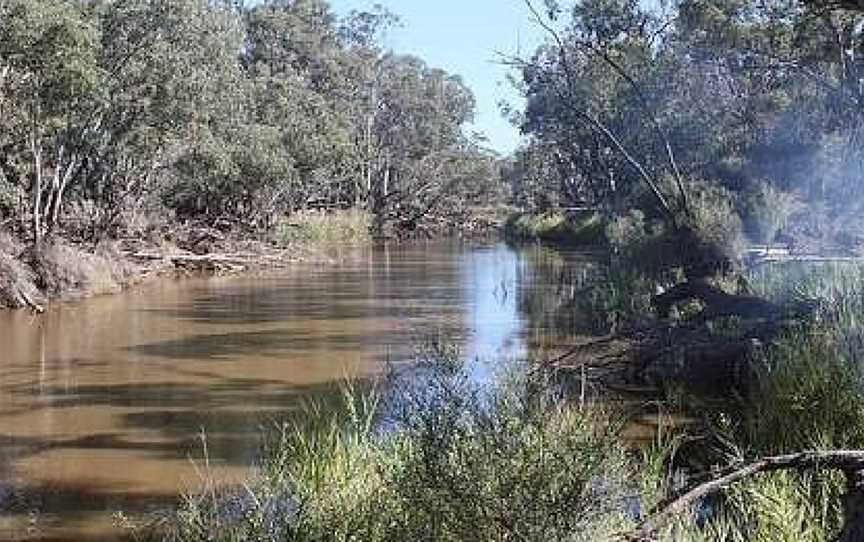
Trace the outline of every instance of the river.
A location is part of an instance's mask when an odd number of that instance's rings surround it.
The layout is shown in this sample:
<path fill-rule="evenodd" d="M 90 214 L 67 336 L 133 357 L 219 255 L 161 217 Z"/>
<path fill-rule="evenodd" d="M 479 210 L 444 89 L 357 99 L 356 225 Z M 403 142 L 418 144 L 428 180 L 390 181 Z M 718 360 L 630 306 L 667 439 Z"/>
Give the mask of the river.
<path fill-rule="evenodd" d="M 158 281 L 123 294 L 55 306 L 39 317 L 20 310 L 0 314 L 0 540 L 103 540 L 117 536 L 121 514 L 135 519 L 154 514 L 175 502 L 180 491 L 196 491 L 205 475 L 229 483 L 243 481 L 256 461 L 262 426 L 295 413 L 300 401 L 328 397 L 345 376 L 371 376 L 381 371 L 385 360 L 398 364 L 409 361 L 417 343 L 440 332 L 461 342 L 465 356 L 488 361 L 521 357 L 540 331 L 518 300 L 533 297 L 525 288 L 557 288 L 553 281 L 524 283 L 540 248 L 513 249 L 504 245 L 470 246 L 453 243 L 393 246 L 345 252 L 337 264 L 300 264 L 279 273 Z"/>

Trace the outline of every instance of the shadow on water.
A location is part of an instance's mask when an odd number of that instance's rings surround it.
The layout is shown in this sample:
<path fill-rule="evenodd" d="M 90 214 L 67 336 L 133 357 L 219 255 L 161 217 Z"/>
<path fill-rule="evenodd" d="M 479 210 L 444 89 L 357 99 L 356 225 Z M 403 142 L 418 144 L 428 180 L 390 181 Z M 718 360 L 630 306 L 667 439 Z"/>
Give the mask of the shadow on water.
<path fill-rule="evenodd" d="M 46 388 L 44 392 L 54 398 L 42 408 L 61 409 L 85 407 L 100 407 L 123 410 L 116 420 L 116 432 L 76 436 L 15 437 L 0 434 L 0 474 L 6 480 L 15 480 L 9 473 L 8 465 L 42 457 L 84 457 L 102 453 L 146 458 L 159 464 L 187 465 L 186 470 L 197 470 L 205 462 L 203 436 L 206 440 L 206 463 L 218 469 L 235 467 L 244 470 L 259 461 L 262 429 L 283 423 L 302 420 L 304 403 L 313 400 L 322 405 L 325 413 L 341 400 L 339 381 L 318 385 L 294 386 L 253 379 L 227 379 L 219 384 L 171 384 L 80 386 L 70 395 L 62 388 Z M 111 513 L 122 511 L 125 516 L 139 519 L 156 516 L 177 504 L 181 487 L 159 490 L 137 488 L 133 490 L 101 478 L 90 481 L 86 475 L 77 476 L 77 482 L 55 477 L 49 472 L 40 481 L 26 480 L 0 485 L 0 538 L 19 539 L 28 524 L 33 531 L 26 540 L 121 540 L 124 536 L 112 524 Z M 82 531 L 70 535 L 69 526 L 76 524 L 88 525 L 96 521 L 104 523 L 105 531 L 91 537 Z M 6 533 L 3 528 L 3 517 L 15 524 Z M 147 438 L 134 437 L 143 433 L 151 436 Z"/>
<path fill-rule="evenodd" d="M 146 355 L 177 360 L 190 359 L 198 361 L 204 359 L 211 360 L 226 359 L 231 360 L 248 355 L 265 356 L 284 356 L 287 352 L 313 350 L 325 345 L 327 349 L 336 352 L 355 352 L 360 342 L 367 347 L 384 347 L 389 345 L 393 339 L 393 332 L 359 336 L 355 334 L 321 333 L 282 330 L 264 331 L 236 332 L 209 335 L 198 335 L 176 340 L 165 341 L 128 347 L 129 351 Z"/>

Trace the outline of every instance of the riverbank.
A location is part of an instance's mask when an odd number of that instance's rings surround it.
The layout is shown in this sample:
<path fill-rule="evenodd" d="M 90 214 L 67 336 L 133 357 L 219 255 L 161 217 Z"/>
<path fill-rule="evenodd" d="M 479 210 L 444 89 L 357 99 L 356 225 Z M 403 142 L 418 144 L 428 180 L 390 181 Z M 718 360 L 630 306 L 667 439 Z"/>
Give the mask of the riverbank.
<path fill-rule="evenodd" d="M 72 301 L 94 296 L 117 293 L 156 278 L 169 278 L 198 273 L 223 275 L 251 271 L 271 270 L 304 262 L 330 263 L 339 258 L 333 255 L 343 249 L 363 247 L 389 239 L 375 239 L 371 215 L 363 211 L 350 209 L 336 212 L 312 211 L 299 212 L 277 224 L 270 232 L 255 234 L 237 231 L 222 231 L 211 227 L 177 226 L 163 233 L 161 238 L 132 237 L 105 241 L 95 244 L 72 241 L 61 236 L 45 240 L 39 251 L 9 233 L 0 231 L 0 309 L 28 309 L 41 313 L 49 303 Z M 499 206 L 473 209 L 470 219 L 455 230 L 449 225 L 442 225 L 440 230 L 424 231 L 420 238 L 490 239 L 499 237 L 507 211 Z"/>
<path fill-rule="evenodd" d="M 608 246 L 605 231 L 606 227 L 600 215 L 591 211 L 572 214 L 568 214 L 562 211 L 550 211 L 546 212 L 515 212 L 510 214 L 505 221 L 503 230 L 506 238 L 514 242 L 533 242 L 537 241 L 566 246 L 578 246 L 594 248 Z"/>
<path fill-rule="evenodd" d="M 26 308 L 41 313 L 49 303 L 74 301 L 89 297 L 118 293 L 142 283 L 158 278 L 185 276 L 194 273 L 222 274 L 276 268 L 301 261 L 326 260 L 323 252 L 304 245 L 290 245 L 284 248 L 253 241 L 241 242 L 225 241 L 223 247 L 210 246 L 205 249 L 190 250 L 194 245 L 201 248 L 201 244 L 173 243 L 154 244 L 135 240 L 122 240 L 105 243 L 92 247 L 57 239 L 48 241 L 39 249 L 24 247 L 8 236 L 0 238 L 0 309 Z M 201 231 L 202 238 L 216 239 L 218 232 Z"/>
<path fill-rule="evenodd" d="M 306 261 L 332 261 L 330 253 L 334 247 L 364 246 L 372 242 L 368 230 L 370 221 L 365 213 L 352 211 L 343 213 L 299 213 L 290 221 L 286 220 L 265 237 L 234 231 L 225 232 L 207 227 L 175 226 L 159 240 L 138 237 L 110 240 L 96 244 L 70 241 L 60 236 L 45 240 L 40 248 L 25 244 L 8 233 L 0 232 L 0 309 L 26 308 L 41 313 L 49 303 L 73 301 L 94 296 L 118 293 L 136 285 L 158 278 L 170 278 L 192 274 L 225 274 L 274 269 Z"/>

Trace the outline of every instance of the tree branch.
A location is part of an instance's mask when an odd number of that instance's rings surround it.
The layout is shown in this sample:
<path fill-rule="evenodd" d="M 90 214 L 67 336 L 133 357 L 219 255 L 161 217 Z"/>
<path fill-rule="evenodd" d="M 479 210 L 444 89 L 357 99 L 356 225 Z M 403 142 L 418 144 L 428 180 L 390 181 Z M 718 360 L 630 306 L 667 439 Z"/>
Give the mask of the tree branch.
<path fill-rule="evenodd" d="M 792 469 L 830 469 L 843 471 L 847 477 L 848 485 L 847 502 L 850 494 L 862 491 L 860 480 L 864 465 L 864 451 L 856 450 L 835 450 L 831 451 L 811 451 L 763 458 L 742 466 L 734 466 L 727 469 L 713 479 L 680 492 L 656 507 L 654 512 L 642 523 L 634 533 L 623 537 L 631 541 L 644 541 L 653 540 L 652 535 L 675 516 L 684 513 L 698 501 L 710 495 L 723 490 L 735 483 L 757 474 Z M 846 526 L 838 541 L 851 540 L 844 537 L 855 529 L 849 524 L 861 520 L 858 510 L 847 510 Z"/>
<path fill-rule="evenodd" d="M 539 25 L 552 36 L 558 46 L 561 65 L 565 72 L 569 97 L 561 95 L 556 88 L 562 103 L 579 118 L 593 129 L 603 134 L 626 160 L 637 172 L 649 188 L 661 207 L 672 223 L 673 227 L 677 229 L 677 219 L 674 212 L 665 197 L 660 190 L 657 183 L 638 160 L 630 153 L 619 139 L 598 119 L 576 107 L 571 100 L 574 93 L 572 88 L 574 79 L 563 40 L 555 29 L 550 26 L 542 17 L 533 5 L 531 0 L 523 0 Z"/>

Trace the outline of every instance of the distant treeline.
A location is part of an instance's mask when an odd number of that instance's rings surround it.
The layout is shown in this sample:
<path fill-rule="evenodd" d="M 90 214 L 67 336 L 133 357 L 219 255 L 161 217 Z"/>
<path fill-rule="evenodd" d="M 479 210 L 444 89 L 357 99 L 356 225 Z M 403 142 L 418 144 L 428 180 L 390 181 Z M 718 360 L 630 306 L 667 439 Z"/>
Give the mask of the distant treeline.
<path fill-rule="evenodd" d="M 362 207 L 374 215 L 378 229 L 413 230 L 427 221 L 458 221 L 469 204 L 486 200 L 498 180 L 497 158 L 461 130 L 474 114 L 474 97 L 459 77 L 428 66 L 419 58 L 385 53 L 377 37 L 398 19 L 382 8 L 338 18 L 324 0 L 270 0 L 247 6 L 227 0 L 2 0 L 0 10 L 0 224 L 37 242 L 55 232 L 88 240 L 161 228 L 175 220 L 266 230 L 292 211 L 310 208 Z"/>

